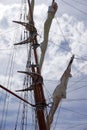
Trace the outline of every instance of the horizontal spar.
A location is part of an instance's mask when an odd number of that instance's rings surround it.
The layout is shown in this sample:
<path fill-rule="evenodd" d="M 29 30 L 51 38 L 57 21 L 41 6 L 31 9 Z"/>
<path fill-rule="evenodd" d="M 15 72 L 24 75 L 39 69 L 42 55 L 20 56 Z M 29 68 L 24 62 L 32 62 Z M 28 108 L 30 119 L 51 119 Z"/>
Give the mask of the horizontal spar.
<path fill-rule="evenodd" d="M 14 96 L 26 103 L 32 106 L 32 107 L 36 107 L 36 105 L 32 104 L 21 97 L 16 94 L 10 90 L 1 85 L 0 86 L 0 87 Z"/>

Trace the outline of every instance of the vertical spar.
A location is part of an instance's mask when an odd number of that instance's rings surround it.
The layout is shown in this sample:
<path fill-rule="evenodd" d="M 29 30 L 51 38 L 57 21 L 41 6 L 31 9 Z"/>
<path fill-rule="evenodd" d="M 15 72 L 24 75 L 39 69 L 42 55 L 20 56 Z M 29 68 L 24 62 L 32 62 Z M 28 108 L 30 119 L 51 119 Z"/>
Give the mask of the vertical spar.
<path fill-rule="evenodd" d="M 49 31 L 52 21 L 57 10 L 57 4 L 53 1 L 55 0 L 53 0 L 52 4 L 49 9 L 48 12 L 48 16 L 46 21 L 44 25 L 44 41 L 42 43 L 41 50 L 42 48 L 41 62 L 39 63 L 39 67 L 35 67 L 38 65 L 38 57 L 36 47 L 33 46 L 38 46 L 37 37 L 37 31 L 34 25 L 33 16 L 33 12 L 34 0 L 31 0 L 31 4 L 30 1 L 28 0 L 29 9 L 29 13 L 28 17 L 29 23 L 22 22 L 18 21 L 14 21 L 14 22 L 19 24 L 23 26 L 25 26 L 25 28 L 29 31 L 30 37 L 26 40 L 22 42 L 14 44 L 16 45 L 20 45 L 25 44 L 30 42 L 30 43 L 33 47 L 34 56 L 36 66 L 32 66 L 31 64 L 31 73 L 27 72 L 20 71 L 20 73 L 25 73 L 26 75 L 30 75 L 32 79 L 32 83 L 34 94 L 35 103 L 34 107 L 36 107 L 36 111 L 37 117 L 38 122 L 39 130 L 48 130 L 47 125 L 44 113 L 44 109 L 46 106 L 45 96 L 44 95 L 43 88 L 42 83 L 43 85 L 43 79 L 41 75 L 41 66 L 42 66 L 45 54 L 48 42 L 48 39 Z M 26 102 L 26 101 L 15 95 L 17 97 Z M 28 102 L 26 103 L 30 104 L 32 107 L 33 105 Z M 27 89 L 23 90 L 21 91 L 26 91 Z"/>
<path fill-rule="evenodd" d="M 29 13 L 31 21 L 33 22 L 33 16 L 31 7 L 30 0 L 28 0 L 29 9 Z"/>
<path fill-rule="evenodd" d="M 55 1 L 56 0 L 53 0 L 52 3 L 52 5 Z"/>
<path fill-rule="evenodd" d="M 38 122 L 39 130 L 47 130 L 46 125 L 46 123 L 44 113 L 44 108 L 46 104 L 44 95 L 43 91 L 42 82 L 39 82 L 40 76 L 41 78 L 39 67 L 36 67 L 36 70 L 33 66 L 32 68 L 32 73 L 33 73 L 37 74 L 33 76 L 32 80 L 32 84 L 34 84 L 34 95 L 36 106 L 36 110 L 37 118 Z M 28 0 L 29 10 L 29 23 L 30 21 L 33 27 L 34 27 L 33 14 L 33 9 L 31 7 L 30 1 Z M 35 61 L 35 64 L 38 64 L 38 58 L 36 48 L 33 48 Z M 37 37 L 35 36 L 32 42 L 33 45 L 37 44 Z M 34 0 L 32 1 L 31 2 L 31 3 L 35 1 Z M 30 35 L 33 35 L 31 33 L 30 31 Z M 37 82 L 36 80 L 37 78 Z"/>

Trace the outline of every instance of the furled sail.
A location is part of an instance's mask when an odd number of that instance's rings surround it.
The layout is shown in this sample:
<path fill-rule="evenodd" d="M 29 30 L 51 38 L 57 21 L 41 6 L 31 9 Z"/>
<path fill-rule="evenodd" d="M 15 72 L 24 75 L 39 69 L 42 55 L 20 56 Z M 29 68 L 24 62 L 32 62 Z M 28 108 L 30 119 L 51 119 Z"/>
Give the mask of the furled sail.
<path fill-rule="evenodd" d="M 47 19 L 46 20 L 44 26 L 44 38 L 42 42 L 40 48 L 41 46 L 41 51 L 40 64 L 40 71 L 41 69 L 43 64 L 45 53 L 47 48 L 48 42 L 49 32 L 52 22 L 52 21 L 54 17 L 58 7 L 56 2 L 53 2 L 51 6 L 49 6 Z"/>
<path fill-rule="evenodd" d="M 58 108 L 58 106 L 62 98 L 66 98 L 66 92 L 67 86 L 69 79 L 71 76 L 71 67 L 74 57 L 74 55 L 72 56 L 67 68 L 60 79 L 60 84 L 58 85 L 57 86 L 54 91 L 53 94 L 53 103 L 49 113 L 47 117 L 47 124 L 49 124 L 49 129 L 52 123 L 53 119 L 53 118 L 57 108 Z"/>
<path fill-rule="evenodd" d="M 48 43 L 49 32 L 52 22 L 52 21 L 54 17 L 58 7 L 56 2 L 53 1 L 51 6 L 49 6 L 47 19 L 46 20 L 44 24 L 44 38 L 41 44 L 40 45 L 41 50 L 40 63 L 39 62 L 40 70 L 41 70 L 43 64 L 44 58 L 46 51 Z M 31 9 L 29 11 L 27 18 L 29 21 L 29 23 L 32 23 L 33 22 L 32 17 L 30 14 L 33 14 L 34 6 L 35 1 L 33 0 L 31 0 Z M 37 33 L 33 33 L 36 34 L 37 36 Z"/>

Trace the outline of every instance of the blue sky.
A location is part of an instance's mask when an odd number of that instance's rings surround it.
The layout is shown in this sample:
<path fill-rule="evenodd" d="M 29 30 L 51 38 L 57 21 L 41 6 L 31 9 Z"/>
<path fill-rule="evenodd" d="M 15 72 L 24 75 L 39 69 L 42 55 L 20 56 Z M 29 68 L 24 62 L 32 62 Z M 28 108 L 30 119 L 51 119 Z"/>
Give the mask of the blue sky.
<path fill-rule="evenodd" d="M 57 0 L 58 4 L 58 11 L 51 27 L 49 39 L 49 44 L 44 63 L 43 68 L 42 74 L 44 78 L 44 85 L 45 87 L 46 95 L 51 95 L 54 89 L 59 82 L 59 80 L 63 72 L 66 68 L 72 54 L 75 54 L 75 58 L 74 62 L 72 66 L 72 77 L 69 82 L 67 90 L 67 99 L 64 99 L 61 103 L 55 115 L 55 119 L 52 128 L 52 130 L 65 130 L 71 129 L 74 130 L 86 130 L 87 128 L 87 93 L 86 95 L 87 89 L 87 35 L 87 0 L 82 0 L 84 1 L 78 0 L 63 0 L 59 1 Z M 25 68 L 26 59 L 24 58 L 27 56 L 27 52 L 25 51 L 26 47 L 13 49 L 13 45 L 14 43 L 19 41 L 21 39 L 18 36 L 20 33 L 21 28 L 11 21 L 16 19 L 18 20 L 20 12 L 20 7 L 21 7 L 18 0 L 7 0 L 5 1 L 1 0 L 0 3 L 0 45 L 1 43 L 0 50 L 0 82 L 6 86 L 8 84 L 9 86 L 8 80 L 8 76 L 5 74 L 9 74 L 10 66 L 12 62 L 15 63 L 14 64 L 13 68 L 14 68 L 12 73 L 11 71 L 11 78 L 10 78 L 12 90 L 14 91 L 19 88 L 21 88 L 22 82 L 24 77 L 18 74 L 16 70 L 24 70 Z M 42 0 L 43 1 L 37 0 L 36 3 L 34 15 L 35 20 L 35 24 L 37 28 L 38 32 L 41 37 L 37 37 L 40 43 L 43 37 L 43 22 L 45 21 L 47 14 L 47 9 L 51 2 L 50 0 L 46 1 Z M 10 110 L 9 112 L 7 125 L 12 119 L 12 122 L 14 122 L 16 110 L 19 107 L 14 105 L 18 103 L 18 100 L 10 96 L 9 108 L 12 110 L 10 114 Z M 3 101 L 2 97 L 4 92 L 0 89 L 2 102 Z M 2 104 L 2 108 L 0 108 L 0 113 L 2 113 L 3 104 L 4 103 L 0 102 Z M 13 62 L 12 60 L 12 55 L 14 55 L 14 57 Z M 22 53 L 24 50 L 26 56 Z M 57 124 L 55 128 L 55 125 L 55 124 L 57 120 Z M 48 94 L 46 90 L 48 90 L 49 94 Z M 9 124 L 8 126 L 8 130 L 9 130 Z M 19 28 L 18 30 L 16 29 Z M 19 34 L 18 32 L 19 29 Z M 76 99 L 74 100 L 71 99 Z"/>

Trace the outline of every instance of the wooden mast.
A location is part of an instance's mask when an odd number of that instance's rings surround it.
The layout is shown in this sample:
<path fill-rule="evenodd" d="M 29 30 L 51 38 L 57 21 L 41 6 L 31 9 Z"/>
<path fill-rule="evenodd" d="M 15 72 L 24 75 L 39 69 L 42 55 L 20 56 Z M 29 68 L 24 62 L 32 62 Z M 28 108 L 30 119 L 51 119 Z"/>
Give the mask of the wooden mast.
<path fill-rule="evenodd" d="M 53 0 L 52 3 L 52 5 L 55 1 L 56 0 Z"/>
<path fill-rule="evenodd" d="M 37 84 L 38 81 L 37 81 L 34 86 L 34 95 L 36 107 L 36 111 L 37 117 L 38 122 L 39 130 L 47 130 L 45 118 L 44 111 L 45 105 L 46 107 L 46 103 L 43 90 L 42 83 Z M 30 21 L 33 25 L 34 26 L 33 16 L 31 6 L 30 1 L 28 0 L 30 14 L 30 18 L 32 20 Z M 33 48 L 35 60 L 35 64 L 39 64 L 38 61 L 37 51 L 36 48 Z M 32 68 L 32 72 L 36 73 L 37 75 L 37 73 L 41 76 L 40 70 L 39 67 L 36 67 L 36 70 L 33 66 Z M 37 37 L 35 37 L 33 41 L 33 45 L 37 44 Z M 32 77 L 32 83 L 34 79 Z M 36 79 L 39 80 L 39 78 Z"/>
<path fill-rule="evenodd" d="M 43 79 L 41 75 L 40 68 L 41 67 L 36 66 L 32 66 L 31 64 L 31 74 L 28 72 L 20 71 L 18 72 L 23 73 L 27 75 L 30 75 L 32 79 L 33 89 L 34 93 L 35 105 L 34 105 L 23 99 L 11 91 L 7 89 L 1 85 L 0 86 L 3 89 L 15 96 L 21 100 L 27 103 L 33 107 L 36 107 L 36 111 L 37 117 L 38 122 L 39 130 L 45 130 L 49 129 L 47 127 L 46 119 L 44 114 L 44 110 L 47 105 L 46 102 L 43 89 Z M 37 31 L 34 25 L 33 16 L 33 15 L 31 7 L 30 0 L 28 0 L 29 10 L 30 13 L 29 16 L 30 14 L 29 19 L 30 17 L 29 21 L 29 25 L 28 23 L 19 22 L 15 22 L 18 23 L 26 27 L 30 34 L 31 36 L 33 31 L 34 34 L 35 32 L 35 34 L 31 40 L 32 40 L 32 42 L 30 41 L 33 46 L 34 57 L 35 59 L 35 64 L 37 65 L 39 64 L 38 61 L 37 49 L 38 48 L 34 46 L 37 45 L 38 45 L 37 39 L 37 35 L 36 33 Z M 25 41 L 22 43 L 14 44 L 16 45 L 20 45 L 30 42 L 27 39 L 27 42 Z M 53 5 L 53 2 L 56 2 L 53 0 L 52 3 Z M 30 30 L 28 29 L 33 28 Z"/>
<path fill-rule="evenodd" d="M 42 79 L 41 73 L 40 70 L 41 70 L 39 65 L 39 67 L 34 67 L 32 65 L 32 71 L 33 75 L 32 80 L 34 95 L 35 102 L 36 106 L 36 111 L 38 122 L 39 130 L 47 130 L 46 126 L 47 124 L 45 119 L 44 110 L 45 106 L 46 108 L 46 103 L 44 94 L 43 89 L 43 85 L 42 87 L 43 82 L 40 82 L 39 81 L 40 81 L 40 77 Z M 30 40 L 33 46 L 33 53 L 34 51 L 35 64 L 36 66 L 40 63 L 38 63 L 38 59 L 36 47 L 34 47 L 36 45 L 38 45 L 37 38 L 37 31 L 34 25 L 33 17 L 33 13 L 31 12 L 33 12 L 31 7 L 30 0 L 28 0 L 29 10 L 29 17 L 28 15 L 29 19 L 27 20 L 29 20 L 29 24 L 25 24 L 26 23 L 20 22 L 15 22 L 18 23 L 26 27 L 32 37 L 33 37 L 32 40 Z M 52 20 L 54 16 L 55 12 L 54 12 L 51 19 L 50 24 L 51 25 Z M 17 45 L 24 44 L 27 42 L 25 41 L 22 43 L 14 44 Z M 21 71 L 19 72 L 27 74 L 31 75 L 29 74 L 31 73 Z M 29 27 L 29 25 L 30 23 L 31 24 L 31 28 L 32 28 L 30 31 Z M 55 1 L 53 0 L 52 3 L 53 7 L 55 5 L 53 5 Z M 57 4 L 56 7 L 54 11 L 58 10 L 57 9 Z M 51 26 L 49 26 L 48 31 L 50 27 Z M 40 83 L 38 85 L 38 81 Z M 34 33 L 34 37 L 33 35 Z M 27 41 L 28 43 L 28 40 Z"/>

